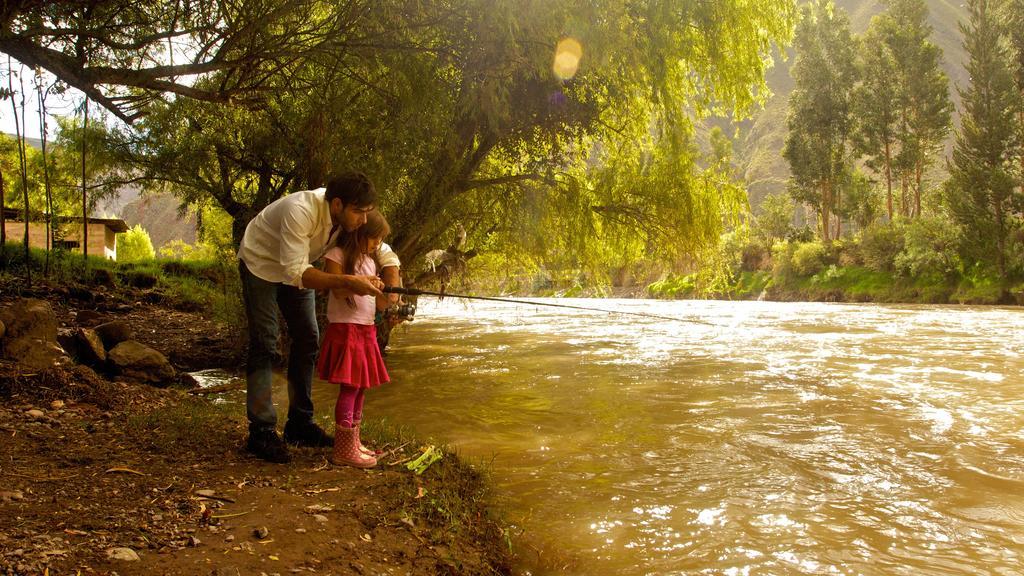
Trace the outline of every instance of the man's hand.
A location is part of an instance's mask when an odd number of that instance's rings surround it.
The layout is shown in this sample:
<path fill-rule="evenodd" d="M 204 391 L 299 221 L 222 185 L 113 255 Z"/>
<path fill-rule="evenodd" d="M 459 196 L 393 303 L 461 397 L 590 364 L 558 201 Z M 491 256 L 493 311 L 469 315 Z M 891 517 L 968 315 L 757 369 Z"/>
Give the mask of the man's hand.
<path fill-rule="evenodd" d="M 341 288 L 356 295 L 363 296 L 369 295 L 376 296 L 380 296 L 383 294 L 382 289 L 384 285 L 382 281 L 376 276 L 364 275 L 347 275 L 339 277 L 345 281 Z"/>

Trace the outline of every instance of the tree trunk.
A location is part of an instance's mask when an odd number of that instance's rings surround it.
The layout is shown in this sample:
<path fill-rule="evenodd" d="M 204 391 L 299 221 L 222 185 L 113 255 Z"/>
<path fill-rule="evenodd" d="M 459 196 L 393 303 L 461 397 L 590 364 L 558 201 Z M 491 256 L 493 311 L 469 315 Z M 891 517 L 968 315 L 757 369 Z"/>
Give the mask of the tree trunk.
<path fill-rule="evenodd" d="M 6 218 L 5 214 L 6 210 L 5 201 L 6 190 L 4 185 L 3 174 L 2 170 L 0 170 L 0 270 L 6 269 Z"/>
<path fill-rule="evenodd" d="M 997 243 L 997 268 L 1000 280 L 1002 285 L 1001 292 L 1005 290 L 1006 286 L 1005 240 L 1006 240 L 1003 199 L 997 198 L 995 202 L 996 231 L 997 235 L 996 241 Z"/>
<path fill-rule="evenodd" d="M 921 216 L 921 203 L 924 163 L 923 159 L 918 159 L 915 169 L 914 206 L 914 213 L 913 217 L 918 218 Z"/>
<path fill-rule="evenodd" d="M 31 259 L 29 243 L 29 232 L 30 214 L 28 194 L 27 163 L 25 145 L 22 135 L 21 125 L 19 121 L 18 107 L 14 97 L 13 80 L 13 69 L 10 56 L 8 56 L 9 86 L 11 96 L 19 160 L 20 174 L 23 186 L 24 210 L 24 251 L 26 278 L 27 284 L 31 285 Z M 23 81 L 22 84 L 22 112 L 24 112 L 24 106 Z"/>
<path fill-rule="evenodd" d="M 885 165 L 884 165 L 887 190 L 887 210 L 888 216 L 890 223 L 893 219 L 893 196 L 891 156 L 891 144 L 886 140 L 885 147 Z"/>
<path fill-rule="evenodd" d="M 900 176 L 901 180 L 901 216 L 905 218 L 909 216 L 909 212 L 910 208 L 909 203 L 909 190 L 910 184 L 907 172 L 903 171 Z"/>
<path fill-rule="evenodd" d="M 44 191 L 47 212 L 45 224 L 46 244 L 46 250 L 44 270 L 44 276 L 48 277 L 50 273 L 50 257 L 53 246 L 53 227 L 54 223 L 52 190 L 50 185 L 47 146 L 46 113 L 46 108 L 41 79 L 37 79 L 37 93 L 39 104 L 39 112 L 41 143 L 41 150 L 43 163 Z"/>
<path fill-rule="evenodd" d="M 86 152 L 87 148 L 86 143 L 88 135 L 87 127 L 88 123 L 88 109 L 89 99 L 87 95 L 84 101 L 84 108 L 82 134 L 81 168 L 82 176 L 82 216 L 83 220 L 82 249 L 83 260 L 88 267 L 88 221 L 87 198 Z"/>
<path fill-rule="evenodd" d="M 835 209 L 834 213 L 836 220 L 835 235 L 832 237 L 837 240 L 841 238 L 842 226 L 842 218 L 840 209 L 842 198 L 842 193 L 841 190 L 835 193 Z"/>
<path fill-rule="evenodd" d="M 3 170 L 0 170 L 0 269 L 7 268 L 7 259 L 4 257 L 7 250 L 7 190 L 3 185 Z"/>
<path fill-rule="evenodd" d="M 829 242 L 830 215 L 830 195 L 828 183 L 822 183 L 819 221 L 819 227 L 821 238 L 823 242 Z"/>

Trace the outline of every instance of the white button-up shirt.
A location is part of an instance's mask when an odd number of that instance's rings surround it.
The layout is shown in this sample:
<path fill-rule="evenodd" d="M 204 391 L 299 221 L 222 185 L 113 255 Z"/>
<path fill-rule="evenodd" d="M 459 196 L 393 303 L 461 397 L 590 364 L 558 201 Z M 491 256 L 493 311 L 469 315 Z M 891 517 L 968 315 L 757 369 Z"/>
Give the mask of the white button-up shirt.
<path fill-rule="evenodd" d="M 332 222 L 324 188 L 296 192 L 278 199 L 265 208 L 247 225 L 237 256 L 241 259 L 252 274 L 269 282 L 283 283 L 303 288 L 301 275 L 335 243 L 340 227 L 332 233 Z M 382 244 L 377 257 L 380 266 L 401 266 L 398 257 L 387 244 Z"/>

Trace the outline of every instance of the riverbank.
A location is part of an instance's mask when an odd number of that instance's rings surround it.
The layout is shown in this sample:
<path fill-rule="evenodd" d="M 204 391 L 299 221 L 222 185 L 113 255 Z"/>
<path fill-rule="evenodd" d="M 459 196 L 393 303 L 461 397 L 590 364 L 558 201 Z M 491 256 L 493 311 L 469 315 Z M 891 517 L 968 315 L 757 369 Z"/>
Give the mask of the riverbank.
<path fill-rule="evenodd" d="M 103 376 L 79 364 L 33 371 L 6 359 L 0 366 L 0 574 L 238 574 L 281 573 L 370 574 L 501 574 L 510 572 L 507 535 L 488 509 L 486 473 L 449 453 L 418 476 L 403 465 L 419 454 L 421 443 L 403 431 L 370 426 L 367 435 L 384 452 L 383 465 L 369 471 L 329 466 L 326 450 L 297 449 L 290 465 L 271 465 L 250 457 L 243 450 L 245 418 L 238 408 L 175 388 L 163 389 Z M 137 340 L 162 352 L 179 371 L 238 367 L 238 335 L 201 314 L 147 303 L 144 291 L 104 291 L 42 286 L 27 291 L 10 280 L 0 288 L 0 308 L 10 304 L 16 295 L 47 300 L 64 328 L 77 328 L 79 318 L 114 318 L 128 322 Z"/>
<path fill-rule="evenodd" d="M 647 287 L 646 297 L 676 299 L 764 300 L 784 302 L 817 302 L 994 305 L 1024 305 L 1024 286 L 1004 288 L 993 282 L 986 281 L 948 280 L 924 277 L 912 278 L 899 278 L 888 272 L 881 272 L 858 267 L 829 267 L 814 275 L 780 277 L 769 271 L 741 272 L 726 286 L 707 294 L 698 288 L 694 276 L 676 276 L 654 283 Z"/>

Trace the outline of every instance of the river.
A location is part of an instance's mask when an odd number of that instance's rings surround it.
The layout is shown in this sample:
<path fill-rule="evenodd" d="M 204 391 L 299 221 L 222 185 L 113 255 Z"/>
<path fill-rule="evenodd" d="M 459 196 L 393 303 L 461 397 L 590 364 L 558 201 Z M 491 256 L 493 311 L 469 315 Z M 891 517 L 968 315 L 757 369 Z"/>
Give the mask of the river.
<path fill-rule="evenodd" d="M 749 302 L 619 300 L 548 300 L 554 302 L 671 316 L 679 321 L 542 307 L 422 299 L 416 320 L 396 332 L 388 359 L 393 382 L 369 393 L 365 416 L 410 426 L 418 433 L 455 446 L 464 456 L 489 462 L 500 506 L 521 535 L 521 573 L 629 575 L 702 574 L 1024 574 L 1024 312 L 1013 308 Z M 318 407 L 333 403 L 333 390 L 318 383 Z"/>

